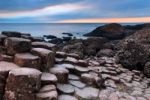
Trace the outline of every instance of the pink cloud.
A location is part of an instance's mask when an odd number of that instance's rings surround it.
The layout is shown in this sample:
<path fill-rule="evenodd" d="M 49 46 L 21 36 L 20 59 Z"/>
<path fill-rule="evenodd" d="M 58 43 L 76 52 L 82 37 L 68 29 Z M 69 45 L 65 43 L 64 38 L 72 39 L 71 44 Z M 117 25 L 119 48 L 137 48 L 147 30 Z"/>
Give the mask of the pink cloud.
<path fill-rule="evenodd" d="M 89 7 L 84 5 L 83 7 L 83 4 L 77 3 L 75 4 L 64 4 L 52 6 L 50 6 L 43 8 L 34 10 L 24 11 L 7 12 L 0 12 L 0 18 L 12 18 L 27 17 L 35 17 L 39 16 L 52 15 L 57 15 L 65 13 L 76 12 L 74 11 L 82 10 L 87 8 Z"/>

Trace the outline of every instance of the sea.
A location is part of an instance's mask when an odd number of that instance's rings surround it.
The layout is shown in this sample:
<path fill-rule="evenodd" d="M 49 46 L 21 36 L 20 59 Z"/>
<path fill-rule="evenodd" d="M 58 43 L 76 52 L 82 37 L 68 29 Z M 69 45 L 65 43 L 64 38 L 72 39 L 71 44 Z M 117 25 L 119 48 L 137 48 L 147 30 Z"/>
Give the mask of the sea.
<path fill-rule="evenodd" d="M 29 33 L 33 36 L 42 37 L 40 36 L 47 35 L 54 35 L 58 37 L 62 37 L 65 36 L 61 33 L 72 33 L 75 37 L 79 38 L 84 36 L 82 35 L 90 32 L 96 28 L 100 26 L 104 25 L 104 23 L 72 23 L 74 24 L 70 23 L 0 23 L 0 32 L 5 31 L 15 31 L 25 33 Z"/>

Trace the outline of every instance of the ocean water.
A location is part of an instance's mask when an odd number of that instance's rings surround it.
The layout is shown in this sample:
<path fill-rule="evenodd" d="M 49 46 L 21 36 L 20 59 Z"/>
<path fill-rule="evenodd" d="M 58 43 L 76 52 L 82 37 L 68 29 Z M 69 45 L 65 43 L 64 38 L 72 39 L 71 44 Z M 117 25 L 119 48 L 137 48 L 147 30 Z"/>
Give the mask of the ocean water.
<path fill-rule="evenodd" d="M 3 25 L 1 22 L 0 27 L 0 32 L 3 31 L 16 31 L 25 33 L 29 33 L 33 36 L 37 36 L 50 35 L 54 35 L 58 37 L 62 37 L 64 35 L 61 33 L 66 32 L 68 32 L 73 34 L 74 36 L 78 37 L 82 37 L 83 35 L 84 34 L 85 34 L 91 31 L 97 27 L 105 24 L 57 24 L 59 23 L 51 24 L 26 24 L 28 23 L 22 24 L 24 23 L 14 24 L 10 23 L 10 24 L 3 23 Z"/>

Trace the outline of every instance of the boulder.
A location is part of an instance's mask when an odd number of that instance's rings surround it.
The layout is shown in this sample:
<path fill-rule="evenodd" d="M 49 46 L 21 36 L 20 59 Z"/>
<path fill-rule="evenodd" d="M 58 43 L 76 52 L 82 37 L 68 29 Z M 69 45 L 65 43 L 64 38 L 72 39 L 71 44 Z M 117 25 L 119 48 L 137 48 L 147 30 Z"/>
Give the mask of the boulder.
<path fill-rule="evenodd" d="M 27 39 L 32 40 L 32 38 L 31 34 L 27 33 L 22 33 L 21 36 L 21 38 L 23 38 Z"/>
<path fill-rule="evenodd" d="M 123 28 L 120 24 L 112 23 L 111 24 L 107 24 L 103 26 L 101 26 L 97 28 L 91 32 L 84 35 L 85 36 L 89 36 L 87 37 L 91 36 L 100 37 L 104 37 L 110 40 L 113 40 L 120 39 L 124 38 L 126 33 L 124 32 L 126 32 L 124 28 L 124 26 Z"/>
<path fill-rule="evenodd" d="M 68 77 L 69 71 L 67 69 L 58 67 L 52 67 L 54 68 L 50 68 L 50 72 L 53 74 L 55 74 L 58 80 L 58 83 L 67 83 L 68 81 Z"/>
<path fill-rule="evenodd" d="M 41 76 L 41 72 L 35 69 L 29 68 L 18 68 L 20 69 L 15 69 L 10 71 L 7 79 L 5 90 L 5 94 L 4 99 L 7 100 L 35 100 L 35 93 L 40 90 L 40 85 L 41 81 L 40 80 Z"/>
<path fill-rule="evenodd" d="M 27 39 L 19 38 L 11 37 L 6 39 L 5 40 L 5 44 L 4 42 L 6 49 L 7 47 L 7 52 L 9 55 L 13 55 L 17 53 L 29 52 L 31 48 L 31 41 Z"/>
<path fill-rule="evenodd" d="M 22 93 L 36 93 L 34 92 L 39 91 L 40 87 L 41 80 L 39 79 L 41 79 L 41 75 L 42 73 L 38 70 L 31 68 L 17 68 L 19 69 L 15 69 L 10 71 L 7 79 L 6 86 L 5 90 L 8 91 L 12 91 Z"/>
<path fill-rule="evenodd" d="M 52 51 L 47 49 L 41 48 L 32 48 L 31 53 L 32 53 L 41 57 L 42 64 L 43 66 L 42 70 L 44 71 L 48 71 L 49 69 L 50 68 L 54 66 L 55 58 L 55 53 Z"/>
<path fill-rule="evenodd" d="M 123 26 L 127 29 L 132 30 L 138 31 L 136 30 L 141 30 L 145 28 L 149 28 L 150 27 L 150 23 L 146 23 L 144 24 L 132 25 L 133 26 L 129 25 Z"/>
<path fill-rule="evenodd" d="M 32 47 L 39 48 L 43 48 L 51 50 L 55 52 L 57 50 L 57 46 L 55 44 L 43 42 L 33 42 L 31 43 Z"/>
<path fill-rule="evenodd" d="M 50 43 L 57 44 L 62 44 L 63 43 L 63 39 L 59 38 L 55 38 L 51 40 L 49 40 Z"/>
<path fill-rule="evenodd" d="M 31 34 L 29 33 L 21 33 L 21 36 L 31 36 Z"/>
<path fill-rule="evenodd" d="M 128 37 L 124 40 L 121 41 L 120 44 L 118 44 L 120 48 L 120 50 L 117 55 L 116 58 L 117 58 L 117 62 L 121 63 L 123 66 L 129 69 L 137 69 L 143 71 L 145 63 L 149 61 L 150 61 L 150 50 L 149 52 L 150 48 L 150 30 L 148 29 L 144 29 L 139 31 L 138 31 L 132 35 Z"/>
<path fill-rule="evenodd" d="M 5 31 L 3 31 L 2 34 L 9 37 L 21 37 L 21 33 L 17 32 Z"/>
<path fill-rule="evenodd" d="M 73 38 L 71 37 L 67 36 L 69 37 L 63 37 L 63 41 L 68 42 Z"/>
<path fill-rule="evenodd" d="M 83 43 L 86 49 L 86 54 L 89 55 L 95 55 L 99 50 L 103 48 L 103 43 L 104 45 L 107 41 L 108 43 L 108 40 L 104 38 L 100 37 L 89 37 L 91 38 L 87 38 L 86 41 L 85 39 Z"/>
<path fill-rule="evenodd" d="M 79 57 L 83 57 L 85 53 L 85 45 L 84 47 L 83 43 L 77 43 L 73 44 L 67 45 L 63 47 L 62 51 L 69 53 L 75 53 L 79 55 L 81 56 Z"/>
<path fill-rule="evenodd" d="M 0 61 L 0 94 L 4 94 L 5 90 L 4 91 L 6 83 L 6 82 L 8 75 L 9 71 L 11 71 L 11 70 L 19 68 L 20 67 L 12 63 L 4 61 Z"/>
<path fill-rule="evenodd" d="M 109 57 L 113 57 L 114 55 L 114 54 L 113 50 L 109 49 L 101 49 L 97 54 L 98 57 L 103 57 L 104 56 Z"/>
<path fill-rule="evenodd" d="M 71 33 L 61 33 L 64 35 L 73 36 L 73 34 Z"/>
<path fill-rule="evenodd" d="M 26 67 L 38 69 L 40 70 L 41 68 L 41 61 L 40 57 L 33 55 L 29 53 L 19 53 L 15 54 L 14 62 L 16 62 L 14 63 L 22 67 Z"/>
<path fill-rule="evenodd" d="M 41 42 L 45 41 L 43 37 L 38 37 L 32 36 L 30 37 L 33 42 Z"/>
<path fill-rule="evenodd" d="M 44 35 L 44 37 L 46 37 L 48 39 L 53 39 L 58 38 L 56 36 L 52 35 Z"/>

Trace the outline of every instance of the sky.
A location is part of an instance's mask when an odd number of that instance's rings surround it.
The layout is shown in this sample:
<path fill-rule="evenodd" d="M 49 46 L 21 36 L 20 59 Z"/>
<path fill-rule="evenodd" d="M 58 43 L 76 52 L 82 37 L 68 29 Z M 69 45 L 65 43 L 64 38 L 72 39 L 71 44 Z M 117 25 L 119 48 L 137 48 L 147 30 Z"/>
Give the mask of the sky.
<path fill-rule="evenodd" d="M 130 22 L 150 22 L 150 0 L 0 0 L 0 23 L 100 23 L 121 22 L 125 22 L 123 23 Z"/>

